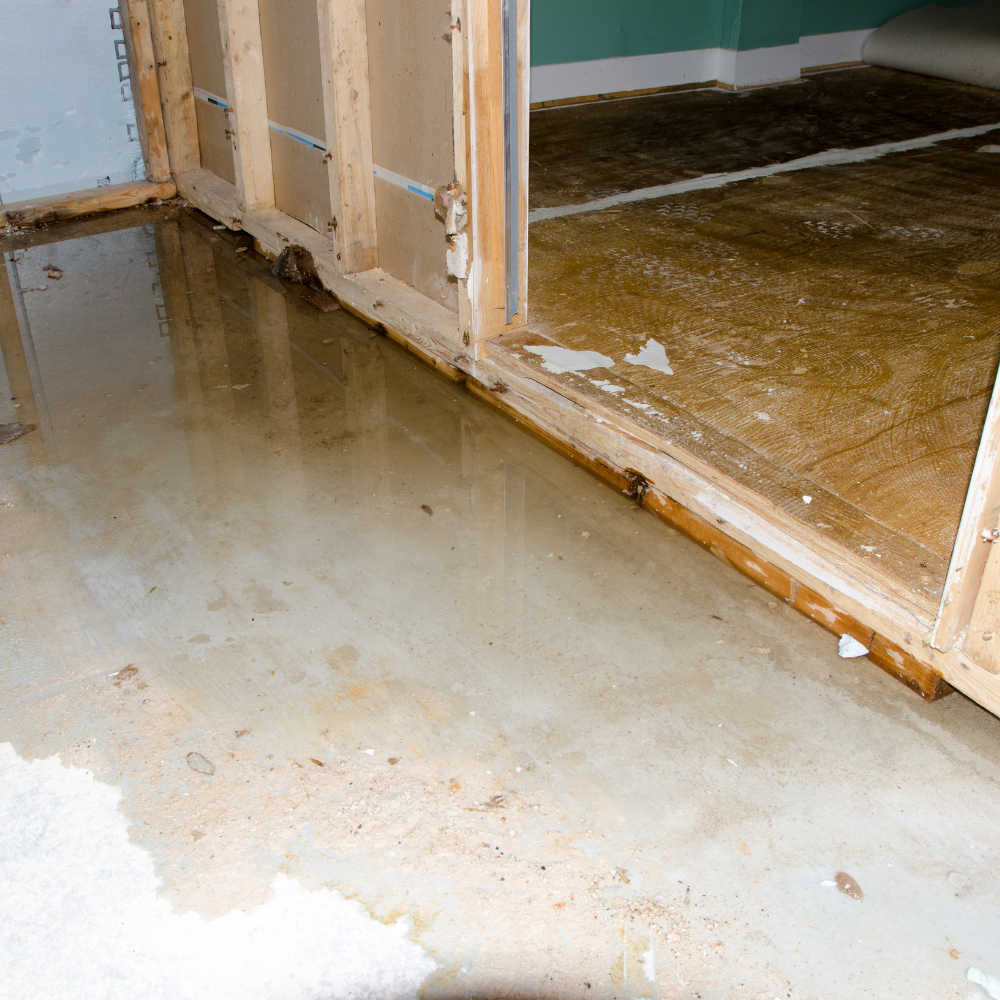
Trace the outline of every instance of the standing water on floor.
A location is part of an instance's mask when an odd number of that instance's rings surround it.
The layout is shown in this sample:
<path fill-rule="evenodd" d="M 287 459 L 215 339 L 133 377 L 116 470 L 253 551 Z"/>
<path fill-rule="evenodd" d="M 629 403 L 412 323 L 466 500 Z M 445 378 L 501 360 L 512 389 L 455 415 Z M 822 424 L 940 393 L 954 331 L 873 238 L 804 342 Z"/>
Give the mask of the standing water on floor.
<path fill-rule="evenodd" d="M 1000 975 L 998 720 L 957 694 L 929 706 L 867 662 L 838 659 L 835 640 L 348 314 L 314 308 L 306 290 L 277 280 L 244 236 L 217 231 L 198 214 L 170 208 L 52 229 L 6 242 L 0 281 L 0 423 L 25 430 L 0 447 L 0 687 L 0 888 L 5 996 L 302 997 L 380 996 L 958 998 L 986 996 L 967 970 Z"/>

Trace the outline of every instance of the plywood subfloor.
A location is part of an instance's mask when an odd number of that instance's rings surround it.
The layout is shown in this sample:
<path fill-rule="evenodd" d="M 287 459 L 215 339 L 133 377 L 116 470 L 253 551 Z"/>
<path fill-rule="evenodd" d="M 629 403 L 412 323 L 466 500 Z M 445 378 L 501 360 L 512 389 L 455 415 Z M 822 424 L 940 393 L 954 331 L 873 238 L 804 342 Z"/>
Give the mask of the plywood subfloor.
<path fill-rule="evenodd" d="M 531 229 L 531 323 L 528 333 L 506 338 L 505 348 L 548 380 L 559 379 L 626 413 L 814 528 L 830 534 L 877 569 L 902 581 L 931 608 L 940 597 L 1000 353 L 1000 157 L 984 151 L 988 137 L 947 143 L 855 165 L 821 168 L 536 223 Z M 595 350 L 615 360 L 615 367 L 572 374 L 542 373 L 540 358 L 519 349 L 537 335 L 575 350 Z M 898 96 L 901 118 L 914 90 L 939 88 L 942 104 L 968 89 L 890 74 L 901 81 Z M 673 375 L 624 361 L 651 338 L 664 345 Z M 778 106 L 796 94 L 809 95 L 807 84 L 767 91 Z M 840 76 L 852 101 L 867 70 Z M 939 115 L 933 131 L 969 123 Z M 759 122 L 752 118 L 742 132 L 748 150 Z M 662 99 L 689 105 L 697 94 Z M 532 158 L 543 154 L 536 129 Z M 883 141 L 873 126 L 866 140 Z M 974 92 L 999 104 L 1000 95 Z"/>
<path fill-rule="evenodd" d="M 530 178 L 530 208 L 566 205 L 715 172 L 727 172 L 781 162 L 834 148 L 853 148 L 920 137 L 956 128 L 1000 123 L 1000 92 L 873 67 L 816 74 L 793 84 L 734 93 L 713 89 L 539 110 L 531 115 Z"/>

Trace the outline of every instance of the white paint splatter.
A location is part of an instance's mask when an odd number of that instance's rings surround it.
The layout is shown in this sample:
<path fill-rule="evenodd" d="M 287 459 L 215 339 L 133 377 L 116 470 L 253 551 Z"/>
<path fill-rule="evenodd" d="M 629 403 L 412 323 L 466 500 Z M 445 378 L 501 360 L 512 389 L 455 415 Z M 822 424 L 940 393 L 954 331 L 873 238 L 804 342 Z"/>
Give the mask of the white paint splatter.
<path fill-rule="evenodd" d="M 614 366 L 614 360 L 596 351 L 576 351 L 556 346 L 526 346 L 524 349 L 543 358 L 544 362 L 542 366 L 545 370 L 558 374 L 565 373 L 575 373 L 596 368 L 610 368 Z"/>
<path fill-rule="evenodd" d="M 864 645 L 852 637 L 846 634 L 842 634 L 838 644 L 838 655 L 842 658 L 855 658 L 866 656 L 869 651 Z"/>
<path fill-rule="evenodd" d="M 607 380 L 590 380 L 592 384 L 598 387 L 603 391 L 613 394 L 623 393 L 626 391 L 625 387 L 615 385 Z"/>
<path fill-rule="evenodd" d="M 194 912 L 178 914 L 157 893 L 160 883 L 149 854 L 129 841 L 126 822 L 118 811 L 120 792 L 95 780 L 87 770 L 63 767 L 57 757 L 26 762 L 7 744 L 0 744 L 0 913 L 0 954 L 4 955 L 3 996 L 65 998 L 99 996 L 104 1000 L 270 1000 L 279 997 L 313 1000 L 356 997 L 415 998 L 435 963 L 407 937 L 410 928 L 405 918 L 388 927 L 370 918 L 360 904 L 330 890 L 306 891 L 282 874 L 272 882 L 273 898 L 258 907 L 207 921 Z"/>
<path fill-rule="evenodd" d="M 771 422 L 771 417 L 766 412 L 760 411 L 756 411 L 754 414 L 755 417 L 760 420 L 766 422 Z"/>
<path fill-rule="evenodd" d="M 674 374 L 665 353 L 665 348 L 653 339 L 648 339 L 637 355 L 626 354 L 624 360 L 630 364 L 643 366 L 670 375 Z"/>
<path fill-rule="evenodd" d="M 656 983 L 655 954 L 652 946 L 648 950 L 643 953 L 643 959 L 641 967 L 648 981 L 654 984 Z"/>

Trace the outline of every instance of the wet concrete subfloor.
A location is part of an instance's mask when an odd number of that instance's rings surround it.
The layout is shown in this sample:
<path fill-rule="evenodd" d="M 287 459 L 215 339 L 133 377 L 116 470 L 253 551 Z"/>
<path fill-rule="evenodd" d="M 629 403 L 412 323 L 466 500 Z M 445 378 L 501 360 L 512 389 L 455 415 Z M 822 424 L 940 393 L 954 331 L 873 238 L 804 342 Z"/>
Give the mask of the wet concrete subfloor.
<path fill-rule="evenodd" d="M 124 230 L 64 226 L 5 250 L 12 295 L 4 317 L 0 424 L 29 419 L 38 429 L 0 447 L 2 636 L 0 737 L 26 758 L 57 755 L 120 790 L 132 841 L 151 854 L 171 906 L 210 917 L 263 902 L 277 873 L 359 899 L 377 918 L 413 917 L 413 937 L 440 965 L 423 987 L 430 996 L 911 998 L 967 995 L 965 968 L 997 969 L 999 721 L 958 694 L 929 706 L 867 662 L 838 660 L 834 639 L 346 314 L 323 314 L 269 274 L 266 262 L 191 212 L 132 213 Z M 209 761 L 213 774 L 188 763 L 189 753 Z"/>

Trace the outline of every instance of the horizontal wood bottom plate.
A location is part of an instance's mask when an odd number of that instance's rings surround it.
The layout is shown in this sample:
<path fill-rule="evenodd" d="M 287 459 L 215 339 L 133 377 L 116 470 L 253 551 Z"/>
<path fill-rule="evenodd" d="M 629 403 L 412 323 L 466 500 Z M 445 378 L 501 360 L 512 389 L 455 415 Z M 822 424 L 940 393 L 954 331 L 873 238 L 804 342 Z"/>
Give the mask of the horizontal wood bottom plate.
<path fill-rule="evenodd" d="M 0 226 L 6 227 L 38 225 L 44 223 L 72 219 L 96 213 L 134 207 L 154 201 L 172 199 L 176 193 L 176 187 L 173 181 L 163 183 L 133 182 L 84 190 L 46 199 L 22 201 L 0 206 Z"/>
<path fill-rule="evenodd" d="M 535 425 L 525 424 L 522 415 L 504 402 L 504 395 L 467 378 L 466 385 L 469 391 L 523 425 L 539 439 L 610 485 L 619 489 L 719 558 L 833 634 L 851 636 L 870 649 L 868 658 L 928 701 L 933 701 L 955 690 L 935 670 L 922 663 L 904 649 L 844 612 L 810 588 L 800 584 L 782 569 L 766 561 L 747 547 L 647 483 L 640 475 L 617 467 L 581 446 L 572 446 Z"/>
<path fill-rule="evenodd" d="M 322 283 L 342 304 L 454 380 L 464 380 L 467 388 L 567 457 L 628 494 L 720 558 L 832 633 L 850 635 L 870 647 L 868 658 L 931 702 L 957 688 L 995 714 L 1000 715 L 1000 676 L 982 668 L 958 650 L 943 652 L 922 644 L 929 624 L 913 611 L 886 598 L 877 582 L 839 576 L 828 564 L 820 579 L 792 562 L 781 551 L 783 537 L 753 511 L 724 495 L 716 486 L 597 415 L 498 360 L 474 360 L 458 341 L 457 318 L 413 289 L 376 270 L 348 276 L 338 274 L 332 242 L 275 209 L 246 214 L 239 211 L 233 186 L 201 170 L 178 177 L 178 188 L 191 203 L 221 221 L 252 234 L 261 250 L 273 258 L 287 244 L 304 245 L 313 255 Z M 619 457 L 637 448 L 658 460 L 672 462 L 676 473 L 688 481 L 681 501 L 655 485 Z M 708 492 L 732 513 L 717 526 L 693 510 Z M 580 424 L 597 434 L 570 433 L 570 423 Z M 580 438 L 601 442 L 596 447 Z"/>

